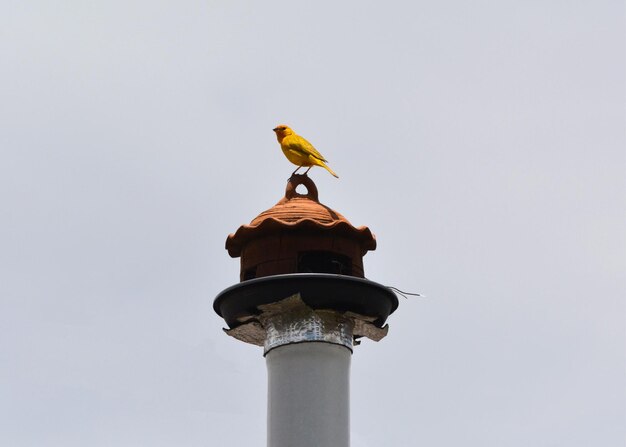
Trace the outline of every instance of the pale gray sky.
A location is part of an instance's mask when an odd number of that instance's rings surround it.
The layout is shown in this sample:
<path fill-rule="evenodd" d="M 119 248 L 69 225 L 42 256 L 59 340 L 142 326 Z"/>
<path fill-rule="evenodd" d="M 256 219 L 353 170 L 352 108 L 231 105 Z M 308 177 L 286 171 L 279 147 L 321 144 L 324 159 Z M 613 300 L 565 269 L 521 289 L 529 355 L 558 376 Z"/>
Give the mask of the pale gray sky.
<path fill-rule="evenodd" d="M 340 180 L 317 168 L 311 172 L 324 203 L 375 232 L 380 246 L 365 257 L 366 276 L 378 282 L 428 294 L 428 299 L 403 300 L 389 320 L 390 335 L 378 344 L 366 340 L 354 353 L 352 367 L 352 446 L 623 447 L 626 427 L 625 330 L 626 17 L 622 1 L 239 2 L 215 1 L 5 1 L 0 3 L 0 198 L 3 208 L 0 239 L 0 444 L 8 446 L 150 446 L 265 445 L 266 372 L 261 350 L 228 338 L 211 307 L 215 295 L 238 280 L 238 263 L 223 250 L 226 236 L 280 199 L 292 167 L 282 155 L 271 129 L 283 121 L 310 140 L 329 160 Z"/>

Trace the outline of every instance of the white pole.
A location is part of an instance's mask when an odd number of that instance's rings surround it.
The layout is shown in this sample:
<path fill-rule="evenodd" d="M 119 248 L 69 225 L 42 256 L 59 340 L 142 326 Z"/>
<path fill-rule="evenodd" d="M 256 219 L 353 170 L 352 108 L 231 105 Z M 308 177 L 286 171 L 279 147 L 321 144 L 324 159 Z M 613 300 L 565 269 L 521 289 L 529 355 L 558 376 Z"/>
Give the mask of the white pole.
<path fill-rule="evenodd" d="M 265 330 L 264 346 L 268 373 L 268 447 L 349 447 L 349 377 L 353 338 L 354 321 L 335 311 L 321 310 L 315 311 L 304 304 L 299 295 L 295 295 L 270 305 L 258 306 L 264 312 L 258 317 Z"/>
<path fill-rule="evenodd" d="M 349 376 L 351 351 L 345 346 L 323 342 L 303 342 L 276 347 L 267 353 L 266 358 L 268 373 L 268 447 L 349 447 Z"/>

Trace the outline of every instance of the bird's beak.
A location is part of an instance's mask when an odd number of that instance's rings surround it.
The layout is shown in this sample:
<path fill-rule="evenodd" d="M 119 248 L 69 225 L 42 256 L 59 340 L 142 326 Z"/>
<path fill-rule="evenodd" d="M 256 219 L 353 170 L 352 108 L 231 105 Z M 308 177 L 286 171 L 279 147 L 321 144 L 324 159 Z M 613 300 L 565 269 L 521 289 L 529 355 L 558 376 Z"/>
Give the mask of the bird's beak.
<path fill-rule="evenodd" d="M 275 131 L 273 132 L 276 132 L 278 128 L 275 128 L 271 130 Z"/>

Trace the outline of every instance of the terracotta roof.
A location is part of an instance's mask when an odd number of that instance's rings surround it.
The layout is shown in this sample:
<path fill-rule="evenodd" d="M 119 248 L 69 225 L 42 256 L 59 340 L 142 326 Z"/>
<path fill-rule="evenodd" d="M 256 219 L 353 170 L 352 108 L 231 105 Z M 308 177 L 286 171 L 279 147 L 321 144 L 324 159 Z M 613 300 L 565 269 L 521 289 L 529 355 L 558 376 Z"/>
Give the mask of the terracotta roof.
<path fill-rule="evenodd" d="M 376 238 L 366 226 L 354 227 L 344 216 L 319 202 L 317 188 L 311 179 L 305 175 L 294 175 L 288 182 L 285 195 L 276 205 L 260 214 L 248 225 L 242 225 L 234 234 L 230 234 L 226 241 L 226 247 L 231 257 L 237 257 L 241 255 L 241 250 L 249 240 L 285 230 L 304 230 L 316 233 L 328 231 L 334 235 L 348 236 L 360 242 L 363 252 L 376 249 Z M 307 194 L 301 194 L 295 191 L 299 185 L 304 185 L 307 190 Z"/>

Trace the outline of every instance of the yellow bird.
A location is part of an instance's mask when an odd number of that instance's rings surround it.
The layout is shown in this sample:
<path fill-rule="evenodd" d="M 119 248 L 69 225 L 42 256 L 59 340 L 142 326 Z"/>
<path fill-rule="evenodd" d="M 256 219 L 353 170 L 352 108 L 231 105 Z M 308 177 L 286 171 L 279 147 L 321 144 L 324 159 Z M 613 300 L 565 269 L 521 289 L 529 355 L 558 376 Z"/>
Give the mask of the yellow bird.
<path fill-rule="evenodd" d="M 282 151 L 289 161 L 299 167 L 291 174 L 293 175 L 302 167 L 308 167 L 306 173 L 314 166 L 319 166 L 324 168 L 335 177 L 338 178 L 337 174 L 326 165 L 327 161 L 307 140 L 295 133 L 292 129 L 285 125 L 280 125 L 273 129 L 281 146 Z"/>

